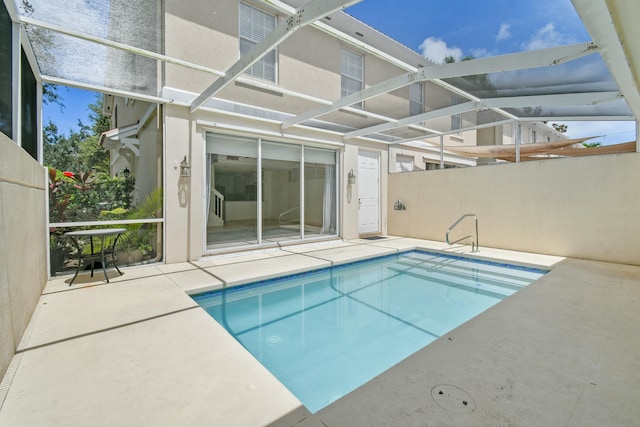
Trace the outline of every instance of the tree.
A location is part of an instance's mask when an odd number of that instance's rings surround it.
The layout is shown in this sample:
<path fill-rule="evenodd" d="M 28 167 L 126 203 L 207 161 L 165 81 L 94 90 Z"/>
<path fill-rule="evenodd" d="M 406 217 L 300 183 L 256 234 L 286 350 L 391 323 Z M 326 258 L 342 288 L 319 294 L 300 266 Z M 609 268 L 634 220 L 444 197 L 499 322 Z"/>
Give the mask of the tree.
<path fill-rule="evenodd" d="M 62 101 L 62 99 L 58 92 L 58 86 L 51 84 L 47 83 L 43 83 L 42 87 L 43 91 L 43 103 L 46 104 L 54 103 L 58 104 L 61 110 L 63 110 L 65 106 Z"/>
<path fill-rule="evenodd" d="M 475 90 L 492 91 L 494 88 L 489 79 L 488 74 L 484 73 L 485 74 L 470 75 L 461 77 L 463 80 L 472 84 L 472 86 L 464 89 Z M 447 55 L 444 59 L 444 64 L 455 63 L 456 59 L 451 55 Z M 475 59 L 475 57 L 471 55 L 468 55 L 461 59 L 463 61 L 467 61 Z"/>
<path fill-rule="evenodd" d="M 110 176 L 110 152 L 99 144 L 101 133 L 109 129 L 110 125 L 108 118 L 102 115 L 102 95 L 96 94 L 95 101 L 88 106 L 90 124 L 78 123 L 79 130 L 73 130 L 68 137 L 60 134 L 57 126 L 51 120 L 44 126 L 44 162 L 51 168 L 50 177 L 54 177 L 55 192 L 52 193 L 52 204 L 54 208 L 50 209 L 50 218 L 52 222 L 95 220 L 100 216 L 101 211 L 120 208 L 126 211 L 131 207 L 131 195 L 135 182 L 134 178 L 114 177 Z"/>
<path fill-rule="evenodd" d="M 566 133 L 567 131 L 567 125 L 565 124 L 552 123 L 551 126 L 558 132 L 562 133 Z"/>
<path fill-rule="evenodd" d="M 582 145 L 586 148 L 593 148 L 601 146 L 601 142 L 583 142 Z"/>

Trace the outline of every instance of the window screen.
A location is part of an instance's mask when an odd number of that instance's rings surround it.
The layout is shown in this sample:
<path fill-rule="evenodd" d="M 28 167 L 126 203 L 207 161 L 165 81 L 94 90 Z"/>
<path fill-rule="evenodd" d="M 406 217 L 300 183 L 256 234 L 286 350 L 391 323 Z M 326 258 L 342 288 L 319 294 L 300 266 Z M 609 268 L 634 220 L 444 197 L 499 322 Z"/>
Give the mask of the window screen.
<path fill-rule="evenodd" d="M 406 172 L 413 171 L 414 167 L 414 158 L 415 157 L 411 156 L 396 154 L 396 172 Z"/>
<path fill-rule="evenodd" d="M 244 3 L 240 3 L 240 21 L 239 25 L 240 41 L 240 54 L 245 55 L 275 27 L 276 21 L 276 17 Z M 276 53 L 275 49 L 269 52 L 249 68 L 245 73 L 252 76 L 275 82 L 276 78 Z"/>
<path fill-rule="evenodd" d="M 12 22 L 3 2 L 0 2 L 0 58 L 3 58 L 0 62 L 0 131 L 10 138 L 13 138 L 12 125 Z"/>
<path fill-rule="evenodd" d="M 34 159 L 38 160 L 37 125 L 37 83 L 33 72 L 26 55 L 22 50 L 21 55 L 21 112 L 22 116 L 21 133 L 21 147 L 30 154 Z"/>
<path fill-rule="evenodd" d="M 363 88 L 363 56 L 342 48 L 341 59 L 341 96 L 344 97 L 356 92 L 360 92 Z M 362 102 L 353 105 L 362 107 Z"/>
<path fill-rule="evenodd" d="M 417 115 L 423 113 L 423 87 L 422 83 L 414 83 L 409 86 L 410 110 L 410 115 Z"/>
<path fill-rule="evenodd" d="M 451 115 L 451 130 L 457 130 L 462 128 L 462 116 L 459 112 L 458 114 L 455 114 Z M 456 105 L 460 104 L 460 100 L 456 98 L 452 98 L 452 105 Z M 457 133 L 460 134 L 460 132 Z"/>

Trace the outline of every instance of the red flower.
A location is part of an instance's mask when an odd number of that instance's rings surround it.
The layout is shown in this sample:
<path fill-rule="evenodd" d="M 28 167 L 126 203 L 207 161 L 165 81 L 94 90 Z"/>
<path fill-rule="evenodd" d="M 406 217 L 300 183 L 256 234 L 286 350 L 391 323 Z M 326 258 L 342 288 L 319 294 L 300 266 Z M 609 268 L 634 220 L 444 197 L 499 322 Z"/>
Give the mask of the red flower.
<path fill-rule="evenodd" d="M 64 174 L 63 175 L 70 178 L 73 178 L 74 176 L 73 172 L 66 171 L 62 173 Z"/>

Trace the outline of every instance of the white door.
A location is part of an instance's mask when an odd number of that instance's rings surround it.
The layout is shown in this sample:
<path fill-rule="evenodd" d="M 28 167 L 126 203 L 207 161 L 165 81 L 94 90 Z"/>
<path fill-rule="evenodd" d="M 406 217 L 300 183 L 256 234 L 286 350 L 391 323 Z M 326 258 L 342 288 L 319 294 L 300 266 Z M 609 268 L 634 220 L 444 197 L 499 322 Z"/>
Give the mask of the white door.
<path fill-rule="evenodd" d="M 366 151 L 359 151 L 358 158 L 358 167 L 359 173 L 358 179 L 359 215 L 359 234 L 380 232 L 379 223 L 379 157 L 378 153 Z"/>

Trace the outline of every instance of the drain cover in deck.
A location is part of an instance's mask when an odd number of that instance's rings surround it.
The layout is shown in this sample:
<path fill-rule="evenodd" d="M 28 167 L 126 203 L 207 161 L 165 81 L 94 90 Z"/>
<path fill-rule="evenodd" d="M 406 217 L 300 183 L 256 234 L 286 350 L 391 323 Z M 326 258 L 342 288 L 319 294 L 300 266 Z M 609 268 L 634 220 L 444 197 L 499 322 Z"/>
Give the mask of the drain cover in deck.
<path fill-rule="evenodd" d="M 465 391 L 457 386 L 446 384 L 440 384 L 432 388 L 431 393 L 433 400 L 441 407 L 452 412 L 459 413 L 465 413 L 472 412 L 476 406 L 474 399 Z"/>

